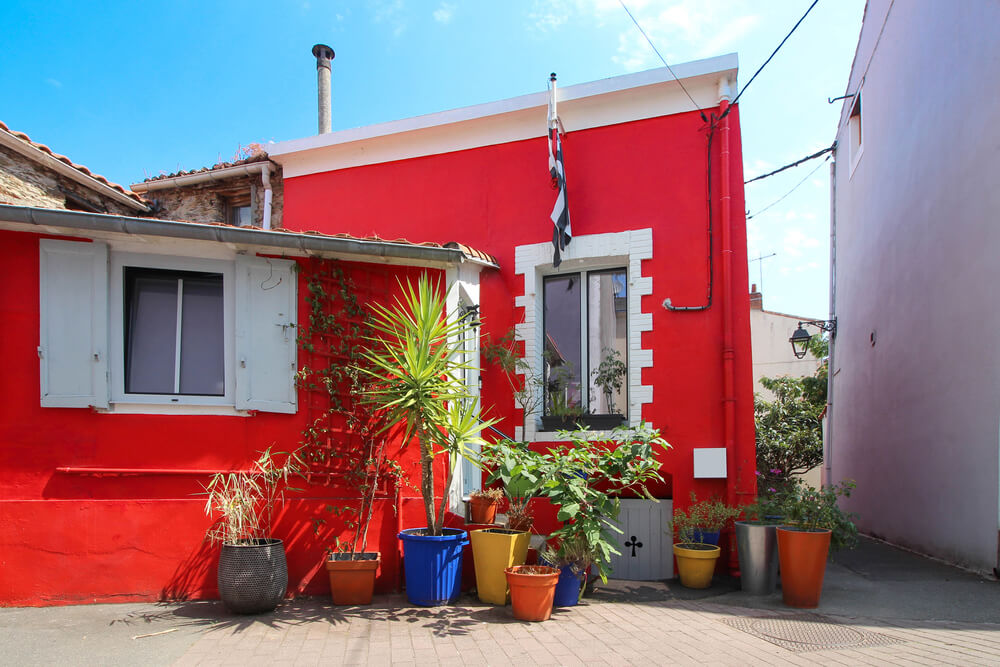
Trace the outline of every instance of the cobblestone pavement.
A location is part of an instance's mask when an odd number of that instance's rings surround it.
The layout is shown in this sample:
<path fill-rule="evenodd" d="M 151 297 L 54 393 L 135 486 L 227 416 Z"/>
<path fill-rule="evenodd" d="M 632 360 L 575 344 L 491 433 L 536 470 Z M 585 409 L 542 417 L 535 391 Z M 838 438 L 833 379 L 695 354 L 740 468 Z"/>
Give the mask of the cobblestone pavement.
<path fill-rule="evenodd" d="M 0 665 L 258 665 L 421 665 L 579 665 L 583 664 L 638 665 L 1000 665 L 1000 592 L 997 582 L 867 540 L 861 548 L 828 567 L 821 608 L 808 612 L 783 607 L 779 593 L 762 597 L 746 596 L 730 581 L 717 579 L 711 590 L 696 592 L 680 587 L 677 582 L 612 582 L 574 608 L 557 608 L 549 622 L 528 624 L 514 619 L 510 607 L 493 607 L 466 595 L 451 607 L 415 608 L 402 595 L 378 596 L 371 607 L 333 607 L 327 597 L 284 602 L 275 613 L 252 617 L 229 616 L 218 601 L 0 609 Z"/>

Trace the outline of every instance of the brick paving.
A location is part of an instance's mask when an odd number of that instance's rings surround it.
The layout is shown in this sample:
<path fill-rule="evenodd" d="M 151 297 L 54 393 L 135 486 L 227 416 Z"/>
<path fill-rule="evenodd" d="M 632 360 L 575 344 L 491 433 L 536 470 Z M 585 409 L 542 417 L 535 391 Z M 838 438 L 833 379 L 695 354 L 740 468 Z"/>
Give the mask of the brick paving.
<path fill-rule="evenodd" d="M 589 600 L 574 608 L 557 608 L 550 622 L 525 624 L 514 619 L 509 608 L 486 606 L 464 597 L 456 606 L 433 608 L 411 607 L 402 596 L 385 596 L 372 607 L 335 608 L 318 599 L 286 603 L 276 614 L 252 619 L 217 618 L 203 628 L 191 646 L 174 664 L 182 666 L 271 664 L 286 665 L 653 665 L 1000 665 L 1000 625 L 927 621 L 894 621 L 813 615 L 819 629 L 828 621 L 886 643 L 882 645 L 821 647 L 805 644 L 793 651 L 726 623 L 743 617 L 783 619 L 802 617 L 801 610 L 755 610 L 709 602 L 671 599 L 639 601 Z"/>

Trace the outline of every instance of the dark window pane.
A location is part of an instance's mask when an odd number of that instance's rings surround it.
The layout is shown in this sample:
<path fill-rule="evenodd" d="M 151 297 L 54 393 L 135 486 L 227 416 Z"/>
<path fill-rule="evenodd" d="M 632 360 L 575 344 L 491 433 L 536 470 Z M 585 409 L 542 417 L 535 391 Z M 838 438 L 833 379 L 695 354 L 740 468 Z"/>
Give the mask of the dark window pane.
<path fill-rule="evenodd" d="M 592 272 L 588 274 L 588 358 L 590 367 L 588 392 L 591 411 L 596 414 L 627 414 L 627 376 L 628 350 L 627 327 L 627 283 L 625 270 L 614 271 Z"/>
<path fill-rule="evenodd" d="M 177 305 L 177 279 L 155 274 L 149 275 L 138 272 L 126 273 L 126 373 L 125 392 L 130 393 L 174 393 L 175 376 L 176 327 Z"/>
<path fill-rule="evenodd" d="M 581 354 L 581 279 L 579 274 L 548 277 L 544 279 L 544 362 L 546 389 L 546 414 L 557 416 L 577 415 L 582 413 Z"/>
<path fill-rule="evenodd" d="M 221 274 L 200 278 L 183 278 L 183 289 L 181 341 L 180 393 L 199 395 L 224 395 L 224 351 L 223 284 Z"/>

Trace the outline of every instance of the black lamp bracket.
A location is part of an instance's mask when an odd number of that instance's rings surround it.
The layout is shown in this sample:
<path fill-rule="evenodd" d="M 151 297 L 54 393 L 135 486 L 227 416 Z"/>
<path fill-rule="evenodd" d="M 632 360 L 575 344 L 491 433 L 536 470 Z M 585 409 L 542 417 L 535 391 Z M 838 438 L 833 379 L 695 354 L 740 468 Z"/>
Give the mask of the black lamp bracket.
<path fill-rule="evenodd" d="M 835 318 L 831 320 L 801 321 L 798 323 L 799 329 L 804 325 L 811 325 L 831 334 L 831 336 L 835 336 L 837 328 L 837 321 Z"/>

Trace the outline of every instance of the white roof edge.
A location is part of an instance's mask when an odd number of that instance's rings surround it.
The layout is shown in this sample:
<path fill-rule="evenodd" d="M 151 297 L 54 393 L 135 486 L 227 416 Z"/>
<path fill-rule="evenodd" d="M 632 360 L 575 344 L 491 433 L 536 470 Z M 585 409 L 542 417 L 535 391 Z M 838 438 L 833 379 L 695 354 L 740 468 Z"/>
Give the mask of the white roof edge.
<path fill-rule="evenodd" d="M 267 153 L 271 158 L 303 151 L 373 138 L 544 106 L 548 105 L 548 91 L 542 91 L 501 100 L 376 124 L 284 141 L 267 145 Z M 665 67 L 621 75 L 559 88 L 559 101 L 562 102 L 673 81 L 675 77 L 681 80 L 738 71 L 738 57 L 735 52 L 724 55 L 673 65 L 673 74 Z"/>

